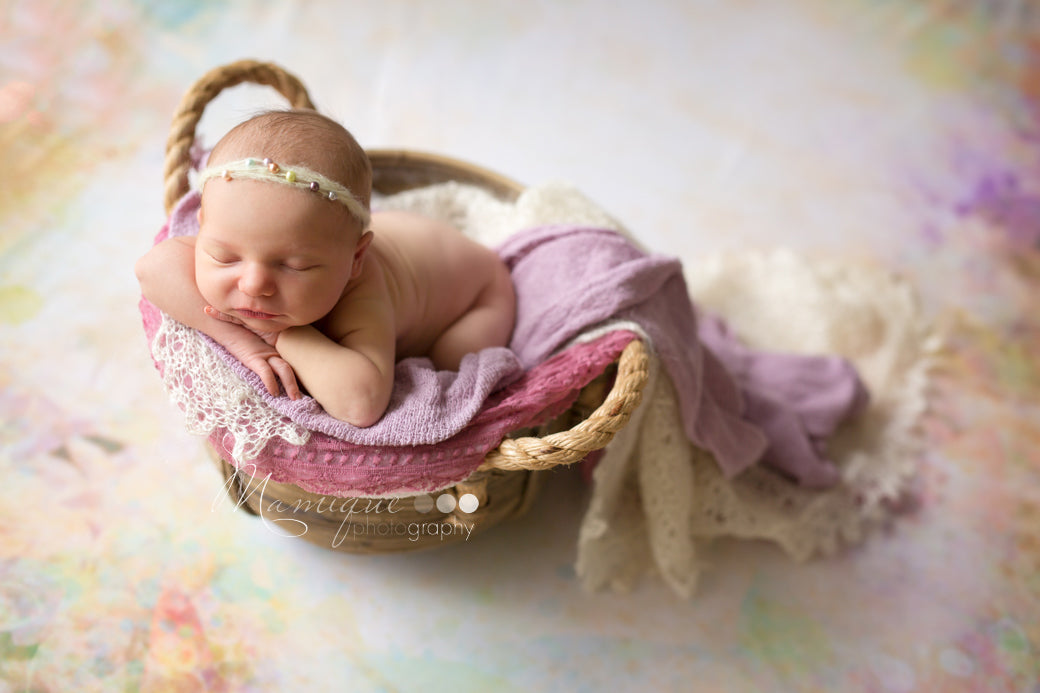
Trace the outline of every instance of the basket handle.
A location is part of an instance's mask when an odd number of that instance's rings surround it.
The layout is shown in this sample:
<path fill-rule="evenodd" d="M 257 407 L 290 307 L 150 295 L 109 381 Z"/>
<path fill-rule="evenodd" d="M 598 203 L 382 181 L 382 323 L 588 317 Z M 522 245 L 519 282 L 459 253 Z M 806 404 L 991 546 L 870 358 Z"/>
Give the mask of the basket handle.
<path fill-rule="evenodd" d="M 189 189 L 188 173 L 191 167 L 190 151 L 195 139 L 195 131 L 205 108 L 224 89 L 246 82 L 251 82 L 275 88 L 294 108 L 315 109 L 306 89 L 298 78 L 277 65 L 253 60 L 241 60 L 211 70 L 194 83 L 184 95 L 174 115 L 166 145 L 166 155 L 164 165 L 164 205 L 168 215 L 176 203 Z"/>
<path fill-rule="evenodd" d="M 617 432 L 625 426 L 641 400 L 643 389 L 649 376 L 649 357 L 647 347 L 641 339 L 635 339 L 626 346 L 618 360 L 618 372 L 613 386 L 602 404 L 585 419 L 570 429 L 542 437 L 526 437 L 503 440 L 499 447 L 488 453 L 478 470 L 546 470 L 561 465 L 567 465 L 583 460 L 588 453 L 605 447 Z"/>

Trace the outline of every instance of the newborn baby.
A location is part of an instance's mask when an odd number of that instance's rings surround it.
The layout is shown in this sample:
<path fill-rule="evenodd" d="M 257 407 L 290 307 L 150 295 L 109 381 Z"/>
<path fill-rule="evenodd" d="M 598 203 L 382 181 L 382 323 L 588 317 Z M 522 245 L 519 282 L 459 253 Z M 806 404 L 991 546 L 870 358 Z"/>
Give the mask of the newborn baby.
<path fill-rule="evenodd" d="M 515 318 L 515 296 L 508 269 L 493 251 L 465 237 L 450 225 L 407 212 L 369 212 L 372 170 L 367 155 L 345 128 L 316 112 L 300 110 L 264 113 L 235 127 L 216 145 L 199 180 L 202 187 L 198 237 L 172 237 L 153 247 L 134 267 L 145 298 L 173 318 L 212 337 L 261 377 L 268 390 L 277 396 L 280 384 L 291 399 L 301 397 L 301 385 L 330 415 L 362 428 L 373 424 L 383 415 L 391 396 L 395 361 L 409 356 L 428 356 L 439 370 L 456 370 L 465 354 L 508 343 Z"/>

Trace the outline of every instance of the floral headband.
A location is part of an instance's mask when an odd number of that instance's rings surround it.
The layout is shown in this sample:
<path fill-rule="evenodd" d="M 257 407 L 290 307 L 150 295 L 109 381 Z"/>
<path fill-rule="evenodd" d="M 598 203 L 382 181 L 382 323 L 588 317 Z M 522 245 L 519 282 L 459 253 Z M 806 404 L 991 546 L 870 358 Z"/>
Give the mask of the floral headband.
<path fill-rule="evenodd" d="M 370 212 L 354 195 L 349 189 L 319 173 L 301 166 L 284 168 L 270 159 L 247 158 L 207 168 L 199 174 L 198 184 L 201 189 L 210 179 L 219 178 L 226 180 L 240 179 L 266 181 L 308 189 L 331 201 L 338 202 L 347 208 L 350 213 L 361 222 L 363 228 L 367 228 L 370 220 Z"/>

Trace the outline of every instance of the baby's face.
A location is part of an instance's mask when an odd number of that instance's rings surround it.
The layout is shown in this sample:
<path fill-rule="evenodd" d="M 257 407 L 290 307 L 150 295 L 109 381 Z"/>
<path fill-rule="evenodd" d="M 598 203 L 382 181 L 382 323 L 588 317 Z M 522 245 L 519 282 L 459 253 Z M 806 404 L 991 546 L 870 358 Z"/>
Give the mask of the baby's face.
<path fill-rule="evenodd" d="M 202 295 L 211 306 L 243 321 L 247 326 L 262 331 L 280 331 L 292 326 L 309 324 L 328 314 L 343 295 L 350 277 L 359 234 L 342 205 L 322 199 L 310 192 L 259 181 L 214 179 L 206 185 L 200 216 L 200 230 L 196 245 L 195 261 L 196 283 Z"/>

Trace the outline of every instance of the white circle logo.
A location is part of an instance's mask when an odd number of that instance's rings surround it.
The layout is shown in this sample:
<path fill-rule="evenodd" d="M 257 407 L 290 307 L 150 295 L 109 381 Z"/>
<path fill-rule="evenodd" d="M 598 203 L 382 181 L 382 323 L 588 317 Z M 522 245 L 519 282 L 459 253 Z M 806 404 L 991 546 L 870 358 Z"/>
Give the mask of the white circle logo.
<path fill-rule="evenodd" d="M 479 500 L 476 495 L 469 493 L 463 494 L 457 501 L 452 493 L 442 493 L 434 500 L 430 495 L 425 494 L 414 497 L 414 507 L 417 512 L 425 514 L 431 511 L 435 506 L 441 513 L 451 513 L 457 507 L 463 512 L 468 514 L 476 511 L 479 506 Z"/>
<path fill-rule="evenodd" d="M 474 494 L 468 493 L 463 495 L 459 498 L 458 505 L 460 510 L 466 513 L 473 513 L 479 508 L 479 500 Z"/>

